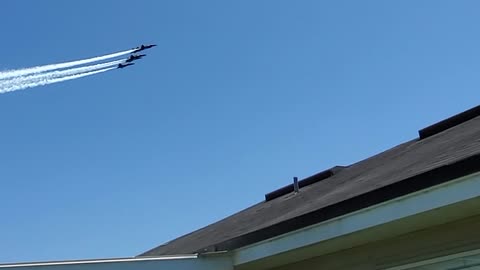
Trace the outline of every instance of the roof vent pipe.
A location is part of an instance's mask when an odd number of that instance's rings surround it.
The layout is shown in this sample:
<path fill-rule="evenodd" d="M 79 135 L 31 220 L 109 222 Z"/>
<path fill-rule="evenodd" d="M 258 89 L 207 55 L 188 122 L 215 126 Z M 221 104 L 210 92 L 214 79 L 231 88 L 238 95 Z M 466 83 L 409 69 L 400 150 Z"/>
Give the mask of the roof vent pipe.
<path fill-rule="evenodd" d="M 294 192 L 297 193 L 299 192 L 299 189 L 298 178 L 296 177 L 293 178 Z"/>

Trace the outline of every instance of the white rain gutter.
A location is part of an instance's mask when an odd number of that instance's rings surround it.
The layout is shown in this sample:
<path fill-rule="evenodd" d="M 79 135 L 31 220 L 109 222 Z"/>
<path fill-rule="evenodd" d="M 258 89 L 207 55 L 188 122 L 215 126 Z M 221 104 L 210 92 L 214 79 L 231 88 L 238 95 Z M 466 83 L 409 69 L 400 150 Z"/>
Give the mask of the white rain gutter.
<path fill-rule="evenodd" d="M 131 258 L 98 259 L 94 260 L 59 261 L 47 262 L 18 263 L 12 264 L 0 264 L 0 270 L 6 270 L 10 269 L 15 270 L 39 270 L 168 270 L 172 269 L 179 270 L 233 270 L 231 259 L 225 256 L 199 256 L 195 254 L 189 255 L 180 255 L 153 257 Z"/>

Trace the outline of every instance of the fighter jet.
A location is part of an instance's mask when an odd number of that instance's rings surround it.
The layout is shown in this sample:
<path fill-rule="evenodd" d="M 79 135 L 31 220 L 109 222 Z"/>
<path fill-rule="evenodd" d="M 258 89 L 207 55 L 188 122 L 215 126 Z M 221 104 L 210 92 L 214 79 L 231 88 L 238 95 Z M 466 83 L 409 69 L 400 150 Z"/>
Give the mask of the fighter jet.
<path fill-rule="evenodd" d="M 128 63 L 138 59 L 140 59 L 145 56 L 146 56 L 146 54 L 136 55 L 137 54 L 133 54 L 124 62 Z"/>
<path fill-rule="evenodd" d="M 119 64 L 118 64 L 117 68 L 121 69 L 131 65 L 134 65 L 134 63 L 121 63 Z"/>
<path fill-rule="evenodd" d="M 157 46 L 156 44 L 144 45 L 143 44 L 140 46 L 133 49 L 136 49 L 132 52 L 134 53 L 145 50 L 146 49 L 147 49 Z"/>

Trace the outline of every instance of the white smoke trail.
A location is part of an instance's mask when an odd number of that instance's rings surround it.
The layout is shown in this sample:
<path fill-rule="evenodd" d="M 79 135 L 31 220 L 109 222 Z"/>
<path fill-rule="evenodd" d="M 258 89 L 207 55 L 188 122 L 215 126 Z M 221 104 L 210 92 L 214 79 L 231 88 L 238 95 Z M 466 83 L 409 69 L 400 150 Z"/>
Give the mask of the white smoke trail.
<path fill-rule="evenodd" d="M 0 73 L 0 80 L 3 79 L 11 78 L 26 75 L 49 71 L 59 69 L 66 68 L 95 62 L 108 59 L 113 58 L 132 53 L 136 49 L 132 49 L 124 51 L 86 59 L 54 64 L 45 65 L 29 68 L 5 71 Z"/>
<path fill-rule="evenodd" d="M 63 77 L 57 78 L 52 78 L 46 79 L 28 84 L 18 85 L 12 86 L 8 88 L 0 89 L 0 93 L 5 93 L 34 87 L 44 85 L 56 83 L 80 78 L 96 74 L 101 73 L 112 70 L 112 69 L 116 69 L 116 67 L 109 67 L 111 68 L 106 68 L 78 74 Z"/>
<path fill-rule="evenodd" d="M 37 81 L 42 81 L 48 79 L 50 79 L 83 73 L 112 66 L 115 66 L 125 61 L 125 59 L 121 59 L 123 60 L 118 60 L 105 63 L 76 68 L 66 69 L 67 70 L 54 71 L 32 75 L 26 76 L 16 77 L 6 80 L 0 81 L 0 90 L 6 88 L 23 85 L 24 84 L 28 84 L 33 83 Z"/>

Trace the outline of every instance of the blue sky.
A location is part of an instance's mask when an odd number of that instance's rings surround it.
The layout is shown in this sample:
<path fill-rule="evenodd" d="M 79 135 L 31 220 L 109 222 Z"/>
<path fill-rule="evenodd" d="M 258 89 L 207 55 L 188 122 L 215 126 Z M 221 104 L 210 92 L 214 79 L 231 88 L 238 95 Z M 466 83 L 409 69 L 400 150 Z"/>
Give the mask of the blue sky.
<path fill-rule="evenodd" d="M 131 48 L 144 43 L 160 44 L 133 67 L 71 81 L 0 95 L 0 262 L 12 262 L 134 256 L 164 242 L 213 222 L 263 200 L 264 194 L 291 182 L 293 175 L 302 178 L 336 165 L 348 165 L 417 136 L 417 130 L 478 104 L 480 77 L 479 3 L 475 1 L 251 1 L 41 1 L 11 0 L 2 2 L 0 57 L 0 70 L 75 60 Z"/>

